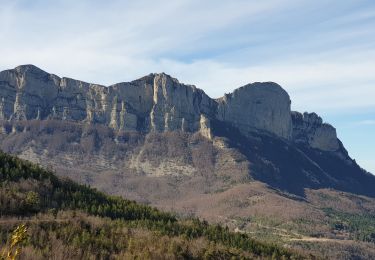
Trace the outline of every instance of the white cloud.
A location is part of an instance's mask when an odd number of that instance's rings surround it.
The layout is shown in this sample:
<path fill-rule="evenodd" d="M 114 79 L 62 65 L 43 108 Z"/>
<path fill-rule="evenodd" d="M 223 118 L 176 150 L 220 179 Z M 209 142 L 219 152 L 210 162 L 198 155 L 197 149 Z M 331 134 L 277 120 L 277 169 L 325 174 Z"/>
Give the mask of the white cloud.
<path fill-rule="evenodd" d="M 375 120 L 369 119 L 371 120 L 364 120 L 357 123 L 360 125 L 375 125 Z"/>

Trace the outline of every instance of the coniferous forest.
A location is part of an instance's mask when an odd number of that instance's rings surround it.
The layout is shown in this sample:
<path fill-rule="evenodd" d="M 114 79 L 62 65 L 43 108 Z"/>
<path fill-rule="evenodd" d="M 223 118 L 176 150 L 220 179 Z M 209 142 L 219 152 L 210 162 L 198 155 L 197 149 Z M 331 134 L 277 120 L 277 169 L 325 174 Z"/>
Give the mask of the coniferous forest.
<path fill-rule="evenodd" d="M 68 180 L 60 179 L 50 172 L 36 165 L 0 152 L 0 241 L 3 253 L 11 242 L 11 232 L 21 225 L 25 225 L 27 229 L 26 235 L 20 246 L 19 256 L 23 259 L 43 259 L 47 258 L 60 259 L 176 259 L 251 259 L 255 258 L 278 259 L 302 259 L 314 257 L 271 244 L 258 241 L 246 234 L 230 232 L 227 227 L 208 224 L 205 220 L 180 218 L 170 213 L 163 212 L 154 208 L 118 197 L 108 196 L 89 187 L 80 185 Z"/>

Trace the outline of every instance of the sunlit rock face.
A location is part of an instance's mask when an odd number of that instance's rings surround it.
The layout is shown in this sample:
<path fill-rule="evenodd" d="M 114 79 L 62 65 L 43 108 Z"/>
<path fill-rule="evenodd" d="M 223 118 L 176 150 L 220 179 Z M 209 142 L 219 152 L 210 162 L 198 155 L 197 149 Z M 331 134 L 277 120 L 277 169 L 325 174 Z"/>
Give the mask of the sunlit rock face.
<path fill-rule="evenodd" d="M 249 131 L 260 130 L 266 131 L 275 135 L 286 139 L 290 139 L 292 134 L 291 113 L 290 108 L 291 102 L 289 96 L 285 90 L 275 83 L 268 82 L 266 83 L 253 83 L 240 88 L 218 100 L 219 104 L 218 113 L 218 118 L 223 121 L 230 123 L 246 135 Z"/>
<path fill-rule="evenodd" d="M 335 151 L 340 148 L 339 141 L 336 134 L 336 129 L 332 126 L 326 123 L 323 123 L 323 120 L 317 114 L 313 113 L 306 113 L 302 114 L 298 112 L 292 112 L 293 124 L 293 140 L 297 143 L 302 143 L 308 145 L 313 148 L 319 149 L 325 151 Z"/>
<path fill-rule="evenodd" d="M 4 119 L 11 120 L 53 119 L 69 120 L 80 121 L 86 119 L 88 104 L 95 103 L 97 107 L 100 106 L 101 99 L 108 90 L 104 87 L 75 80 L 66 78 L 60 78 L 54 75 L 47 73 L 32 65 L 18 66 L 16 69 L 4 71 L 0 73 L 0 93 L 3 107 L 2 112 Z M 101 106 L 97 113 L 104 117 Z"/>
<path fill-rule="evenodd" d="M 336 151 L 339 147 L 339 142 L 337 138 L 335 129 L 331 126 L 322 122 L 321 118 L 314 114 L 301 114 L 297 112 L 290 113 L 291 102 L 288 93 L 277 84 L 270 82 L 249 84 L 237 89 L 232 93 L 215 100 L 210 98 L 201 90 L 191 85 L 182 84 L 176 79 L 164 73 L 148 75 L 135 81 L 115 84 L 107 87 L 102 85 L 92 84 L 68 78 L 62 78 L 44 71 L 32 65 L 23 65 L 14 69 L 0 72 L 0 120 L 6 121 L 43 120 L 65 120 L 77 122 L 84 124 L 101 124 L 118 131 L 139 131 L 146 132 L 155 131 L 159 132 L 174 131 L 199 132 L 208 138 L 212 138 L 211 125 L 212 120 L 222 121 L 239 129 L 242 134 L 250 136 L 253 131 L 267 133 L 291 142 L 302 143 L 314 148 L 326 151 Z"/>
<path fill-rule="evenodd" d="M 176 80 L 165 74 L 157 74 L 154 78 L 154 104 L 150 116 L 152 129 L 159 131 L 171 131 L 175 130 L 192 131 L 197 131 L 200 127 L 201 114 L 205 114 L 212 115 L 215 109 L 216 103 L 211 99 L 201 90 L 193 86 L 181 84 Z"/>
<path fill-rule="evenodd" d="M 138 130 L 149 131 L 172 131 L 176 130 L 191 131 L 196 131 L 200 129 L 200 121 L 202 112 L 210 117 L 214 116 L 216 106 L 216 102 L 208 97 L 203 91 L 193 86 L 181 84 L 175 79 L 165 74 L 151 74 L 135 81 L 117 84 L 107 87 L 66 78 L 61 78 L 43 71 L 32 65 L 24 65 L 15 69 L 1 72 L 0 77 L 0 119 L 11 120 L 53 119 L 79 121 L 89 124 L 97 123 L 106 125 L 117 130 L 134 131 Z"/>

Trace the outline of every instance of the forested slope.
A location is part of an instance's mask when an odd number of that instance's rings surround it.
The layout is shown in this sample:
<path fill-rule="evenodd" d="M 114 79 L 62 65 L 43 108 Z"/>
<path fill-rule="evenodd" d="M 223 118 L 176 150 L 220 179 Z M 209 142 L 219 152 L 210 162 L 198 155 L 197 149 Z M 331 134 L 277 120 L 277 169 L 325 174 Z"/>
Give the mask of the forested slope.
<path fill-rule="evenodd" d="M 28 236 L 21 255 L 21 259 L 41 259 L 45 258 L 64 259 L 119 259 L 139 257 L 143 259 L 228 259 L 275 258 L 300 259 L 312 257 L 270 244 L 257 241 L 244 234 L 230 232 L 227 228 L 216 225 L 210 225 L 206 222 L 195 219 L 180 219 L 172 214 L 163 212 L 151 207 L 117 197 L 108 196 L 91 188 L 77 184 L 69 180 L 60 179 L 50 172 L 38 166 L 9 155 L 0 152 L 0 239 L 1 247 L 5 247 L 11 230 L 22 223 L 26 223 L 28 230 Z"/>

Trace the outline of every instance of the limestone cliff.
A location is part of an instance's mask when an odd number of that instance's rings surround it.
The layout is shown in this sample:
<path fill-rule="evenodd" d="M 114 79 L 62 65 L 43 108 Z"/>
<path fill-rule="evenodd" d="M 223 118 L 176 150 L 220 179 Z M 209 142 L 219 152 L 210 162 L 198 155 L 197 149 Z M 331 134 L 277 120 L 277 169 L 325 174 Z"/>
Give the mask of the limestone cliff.
<path fill-rule="evenodd" d="M 325 151 L 337 151 L 340 147 L 339 142 L 336 135 L 336 129 L 332 126 L 326 123 L 323 123 L 323 120 L 317 114 L 313 113 L 306 113 L 302 114 L 298 112 L 292 112 L 293 126 L 293 139 L 296 143 L 300 143 L 308 145 L 313 148 L 316 148 Z"/>
<path fill-rule="evenodd" d="M 11 70 L 0 72 L 0 117 L 4 120 L 33 120 L 56 119 L 78 121 L 89 124 L 97 123 L 106 125 L 116 130 L 134 131 L 138 130 L 149 131 L 172 131 L 176 130 L 191 131 L 199 131 L 201 114 L 213 117 L 216 104 L 214 100 L 210 99 L 203 91 L 189 85 L 180 84 L 177 80 L 165 74 L 151 74 L 138 80 L 127 83 L 120 83 L 107 87 L 66 78 L 61 78 L 47 73 L 31 65 L 24 65 Z"/>
<path fill-rule="evenodd" d="M 219 104 L 218 113 L 218 119 L 230 123 L 246 135 L 250 131 L 259 130 L 266 131 L 289 140 L 292 134 L 291 113 L 290 107 L 291 103 L 289 96 L 285 90 L 275 83 L 268 82 L 266 83 L 253 83 L 240 88 L 218 100 Z"/>
<path fill-rule="evenodd" d="M 164 73 L 155 75 L 154 80 L 154 104 L 150 115 L 151 123 L 151 129 L 158 131 L 171 131 L 175 130 L 192 131 L 197 131 L 200 127 L 200 120 L 201 114 L 205 114 L 212 115 L 215 108 L 215 102 L 211 99 L 202 91 L 192 86 L 180 84 L 177 80 L 172 78 Z"/>
<path fill-rule="evenodd" d="M 44 71 L 32 65 L 24 65 L 13 69 L 0 72 L 0 120 L 6 121 L 43 120 L 53 119 L 58 120 L 67 120 L 84 124 L 99 124 L 107 126 L 117 131 L 139 131 L 146 132 L 155 131 L 159 132 L 179 130 L 189 132 L 199 131 L 208 138 L 212 138 L 211 125 L 212 120 L 221 121 L 239 129 L 242 134 L 249 135 L 253 132 L 259 132 L 268 133 L 290 142 L 302 143 L 314 148 L 326 151 L 335 151 L 340 147 L 335 130 L 332 126 L 322 123 L 321 118 L 314 114 L 291 112 L 291 103 L 288 93 L 277 84 L 272 82 L 248 84 L 217 100 L 212 99 L 195 86 L 182 84 L 177 80 L 164 73 L 158 74 L 151 74 L 134 81 L 115 84 L 108 87 L 67 78 L 62 78 Z"/>

